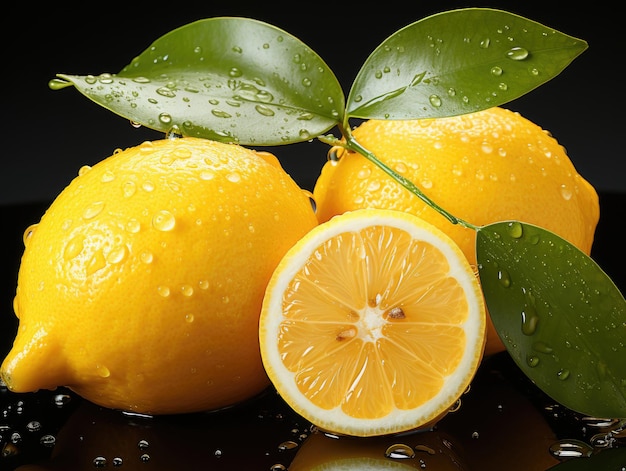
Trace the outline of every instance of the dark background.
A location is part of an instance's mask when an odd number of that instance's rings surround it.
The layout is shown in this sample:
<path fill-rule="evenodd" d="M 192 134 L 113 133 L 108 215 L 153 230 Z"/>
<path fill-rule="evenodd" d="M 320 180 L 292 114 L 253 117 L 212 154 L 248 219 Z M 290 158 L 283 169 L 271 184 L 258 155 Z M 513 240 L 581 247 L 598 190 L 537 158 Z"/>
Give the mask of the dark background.
<path fill-rule="evenodd" d="M 298 37 L 322 57 L 336 74 L 346 93 L 361 66 L 372 51 L 393 32 L 419 19 L 448 9 L 466 7 L 489 7 L 507 10 L 587 41 L 590 47 L 556 78 L 527 95 L 507 105 L 548 130 L 564 145 L 580 173 L 602 192 L 626 192 L 626 162 L 622 149 L 624 120 L 621 113 L 625 103 L 620 61 L 625 47 L 620 16 L 600 1 L 588 2 L 575 7 L 566 2 L 496 1 L 477 3 L 455 1 L 313 2 L 276 2 L 241 0 L 234 2 L 170 2 L 163 4 L 110 0 L 103 2 L 46 2 L 35 5 L 30 2 L 10 2 L 1 13 L 3 80 L 1 95 L 4 132 L 0 178 L 0 205 L 52 200 L 69 182 L 83 164 L 94 164 L 117 149 L 138 144 L 145 139 L 163 137 L 154 131 L 134 128 L 125 120 L 85 98 L 73 88 L 53 92 L 46 84 L 58 73 L 85 75 L 118 72 L 159 37 L 176 28 L 199 19 L 218 16 L 246 16 L 271 23 Z M 310 190 L 326 157 L 327 145 L 315 141 L 278 147 L 274 149 L 286 169 L 304 187 Z"/>

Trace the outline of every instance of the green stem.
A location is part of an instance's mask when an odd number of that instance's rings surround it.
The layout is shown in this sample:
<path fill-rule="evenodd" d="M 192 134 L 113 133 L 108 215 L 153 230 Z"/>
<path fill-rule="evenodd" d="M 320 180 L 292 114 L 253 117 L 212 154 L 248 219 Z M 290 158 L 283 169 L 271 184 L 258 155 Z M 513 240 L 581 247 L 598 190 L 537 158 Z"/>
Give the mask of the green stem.
<path fill-rule="evenodd" d="M 345 143 L 331 136 L 326 136 L 320 137 L 320 141 L 333 145 L 340 145 L 345 148 L 359 153 L 376 165 L 387 174 L 409 191 L 419 198 L 429 206 L 441 214 L 453 224 L 458 224 L 466 228 L 478 231 L 479 227 L 461 219 L 453 215 L 437 204 L 426 195 L 412 182 L 396 172 L 381 161 L 370 151 L 361 145 L 352 135 L 349 131 L 349 127 L 345 126 L 340 126 L 342 134 L 345 139 Z"/>

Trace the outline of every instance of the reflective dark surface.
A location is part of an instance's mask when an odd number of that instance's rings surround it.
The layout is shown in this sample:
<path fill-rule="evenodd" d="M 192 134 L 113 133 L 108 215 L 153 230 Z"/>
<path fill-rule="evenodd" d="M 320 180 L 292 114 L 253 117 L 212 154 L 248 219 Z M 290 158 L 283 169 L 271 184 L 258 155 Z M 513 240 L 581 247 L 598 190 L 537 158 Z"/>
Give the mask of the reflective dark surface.
<path fill-rule="evenodd" d="M 290 410 L 272 389 L 244 404 L 219 412 L 162 417 L 133 416 L 95 406 L 65 389 L 17 395 L 0 386 L 0 471 L 121 469 L 126 470 L 260 470 L 266 471 L 328 469 L 521 470 L 527 471 L 626 470 L 626 434 L 617 421 L 586 417 L 568 410 L 548 398 L 522 374 L 506 352 L 484 360 L 471 387 L 462 398 L 459 409 L 450 413 L 431 430 L 398 436 L 369 439 L 340 438 L 326 436 Z M 5 246 L 2 252 L 0 288 L 0 352 L 3 357 L 10 347 L 17 324 L 11 309 L 22 246 L 22 232 L 30 224 L 38 221 L 48 205 L 43 203 L 0 207 Z M 626 204 L 626 194 L 601 194 L 601 218 L 592 255 L 624 293 L 625 285 L 622 266 L 626 258 L 620 235 Z"/>

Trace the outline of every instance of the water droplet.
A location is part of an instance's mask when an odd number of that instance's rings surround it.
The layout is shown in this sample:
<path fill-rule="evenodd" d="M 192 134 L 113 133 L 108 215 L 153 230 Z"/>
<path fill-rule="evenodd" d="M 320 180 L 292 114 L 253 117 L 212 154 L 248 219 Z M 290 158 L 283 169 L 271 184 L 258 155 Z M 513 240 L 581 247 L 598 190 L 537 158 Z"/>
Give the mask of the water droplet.
<path fill-rule="evenodd" d="M 415 457 L 415 453 L 412 447 L 405 444 L 400 443 L 396 444 L 393 444 L 388 447 L 385 452 L 385 456 L 388 458 L 397 459 L 410 459 Z"/>
<path fill-rule="evenodd" d="M 98 376 L 103 377 L 101 378 L 106 378 L 110 377 L 110 371 L 107 367 L 102 365 L 99 365 L 96 367 Z"/>
<path fill-rule="evenodd" d="M 49 434 L 46 434 L 41 437 L 39 441 L 42 446 L 47 447 L 54 447 L 55 443 L 56 443 L 56 439 L 53 435 Z"/>
<path fill-rule="evenodd" d="M 132 181 L 129 181 L 125 182 L 122 188 L 123 193 L 124 197 L 128 198 L 134 195 L 136 191 L 136 184 Z"/>
<path fill-rule="evenodd" d="M 128 249 L 125 245 L 121 245 L 116 247 L 111 250 L 107 256 L 107 262 L 113 264 L 121 263 L 126 257 L 128 253 Z"/>
<path fill-rule="evenodd" d="M 231 114 L 225 111 L 218 109 L 212 109 L 211 112 L 214 116 L 221 118 L 231 118 L 232 116 Z"/>
<path fill-rule="evenodd" d="M 35 432 L 40 430 L 41 428 L 41 423 L 38 421 L 33 420 L 33 421 L 28 422 L 26 425 L 26 429 L 30 432 Z"/>
<path fill-rule="evenodd" d="M 169 297 L 170 295 L 170 288 L 162 285 L 157 287 L 157 291 L 160 296 L 165 297 Z"/>
<path fill-rule="evenodd" d="M 371 173 L 371 169 L 369 167 L 365 167 L 361 169 L 360 169 L 357 174 L 357 178 L 361 179 L 365 179 L 369 177 Z"/>
<path fill-rule="evenodd" d="M 593 448 L 589 445 L 579 440 L 572 439 L 570 440 L 561 440 L 550 446 L 549 451 L 555 457 L 559 459 L 564 459 L 586 457 L 590 457 L 593 453 Z"/>
<path fill-rule="evenodd" d="M 523 227 L 521 223 L 516 221 L 512 222 L 507 225 L 507 233 L 513 238 L 518 239 L 522 237 L 523 233 Z"/>
<path fill-rule="evenodd" d="M 89 276 L 102 269 L 106 266 L 106 261 L 102 252 L 102 250 L 97 250 L 93 255 L 87 264 L 86 270 L 86 274 Z"/>
<path fill-rule="evenodd" d="M 557 372 L 557 378 L 560 380 L 564 380 L 568 379 L 570 375 L 570 371 L 567 369 L 562 369 Z"/>
<path fill-rule="evenodd" d="M 158 118 L 161 123 L 166 124 L 170 124 L 172 121 L 172 117 L 168 113 L 162 112 L 164 113 L 159 114 Z"/>
<path fill-rule="evenodd" d="M 91 170 L 91 166 L 87 165 L 84 165 L 80 167 L 78 173 L 79 176 L 83 176 L 84 175 Z"/>
<path fill-rule="evenodd" d="M 204 290 L 208 289 L 209 285 L 209 284 L 208 280 L 200 280 L 198 283 L 199 288 L 203 290 Z"/>
<path fill-rule="evenodd" d="M 506 57 L 510 59 L 518 61 L 527 59 L 529 55 L 529 51 L 524 48 L 520 47 L 514 47 L 507 51 L 506 53 Z"/>
<path fill-rule="evenodd" d="M 133 218 L 132 218 L 126 223 L 125 230 L 129 232 L 134 234 L 139 232 L 141 228 L 141 224 L 140 223 L 137 219 Z"/>
<path fill-rule="evenodd" d="M 143 190 L 147 192 L 151 192 L 154 191 L 155 188 L 154 183 L 148 180 L 148 181 L 143 182 L 141 186 Z"/>
<path fill-rule="evenodd" d="M 455 401 L 455 403 L 449 408 L 448 412 L 453 413 L 459 411 L 462 405 L 462 401 L 460 398 Z"/>
<path fill-rule="evenodd" d="M 339 146 L 334 146 L 329 149 L 329 150 L 327 154 L 327 160 L 332 163 L 330 164 L 338 164 L 345 150 L 343 147 Z"/>
<path fill-rule="evenodd" d="M 190 313 L 185 315 L 185 321 L 188 323 L 193 323 L 195 319 L 194 315 Z"/>
<path fill-rule="evenodd" d="M 107 183 L 112 181 L 115 179 L 115 175 L 111 171 L 107 171 L 102 175 L 101 180 L 103 183 Z"/>
<path fill-rule="evenodd" d="M 241 176 L 240 174 L 236 172 L 232 172 L 227 175 L 226 178 L 229 181 L 235 183 L 239 182 L 241 180 Z"/>
<path fill-rule="evenodd" d="M 538 365 L 540 361 L 539 357 L 532 355 L 531 355 L 527 357 L 527 362 L 528 366 L 533 367 L 533 368 L 537 366 Z"/>
<path fill-rule="evenodd" d="M 152 253 L 148 251 L 145 251 L 141 253 L 139 257 L 142 263 L 148 264 L 152 263 L 154 258 Z"/>
<path fill-rule="evenodd" d="M 373 192 L 379 190 L 381 185 L 380 181 L 377 180 L 373 180 L 369 182 L 367 188 L 368 191 Z"/>
<path fill-rule="evenodd" d="M 492 67 L 491 71 L 490 71 L 492 75 L 497 76 L 501 76 L 503 72 L 503 70 L 502 68 L 498 66 L 493 66 L 495 67 Z"/>
<path fill-rule="evenodd" d="M 532 348 L 539 353 L 550 354 L 554 351 L 553 350 L 551 346 L 542 341 L 538 341 L 533 343 Z"/>
<path fill-rule="evenodd" d="M 28 226 L 25 230 L 22 237 L 23 242 L 24 246 L 27 246 L 35 231 L 38 225 L 38 224 L 35 223 Z"/>
<path fill-rule="evenodd" d="M 202 170 L 200 174 L 200 179 L 206 181 L 212 180 L 215 176 L 215 175 L 213 172 L 205 170 Z"/>
<path fill-rule="evenodd" d="M 399 163 L 395 165 L 395 169 L 397 173 L 402 174 L 406 173 L 408 170 L 406 164 L 399 162 L 401 163 Z"/>
<path fill-rule="evenodd" d="M 176 220 L 173 214 L 166 210 L 162 210 L 155 214 L 152 220 L 152 224 L 155 229 L 165 232 L 173 230 L 176 224 Z"/>
<path fill-rule="evenodd" d="M 58 407 L 62 407 L 69 403 L 71 401 L 72 397 L 68 394 L 56 394 L 53 399 L 54 404 Z"/>
<path fill-rule="evenodd" d="M 255 105 L 255 110 L 260 114 L 264 116 L 270 117 L 275 115 L 274 111 L 270 108 L 264 105 Z"/>
<path fill-rule="evenodd" d="M 509 275 L 508 271 L 504 270 L 499 270 L 498 273 L 498 280 L 502 286 L 506 288 L 510 287 L 511 283 L 510 275 Z"/>
<path fill-rule="evenodd" d="M 564 184 L 562 184 L 560 188 L 560 192 L 563 199 L 567 200 L 567 201 L 571 199 L 572 195 L 572 193 L 571 189 Z"/>
<path fill-rule="evenodd" d="M 105 457 L 99 456 L 93 459 L 93 463 L 94 467 L 98 468 L 102 468 L 106 467 L 107 463 L 107 461 Z"/>
<path fill-rule="evenodd" d="M 522 330 L 523 334 L 528 336 L 534 334 L 536 330 L 539 321 L 539 317 L 531 306 L 526 306 L 526 310 L 521 312 L 522 320 Z"/>
<path fill-rule="evenodd" d="M 189 285 L 182 285 L 181 288 L 181 292 L 185 297 L 189 297 L 193 295 L 194 291 L 193 287 Z"/>
<path fill-rule="evenodd" d="M 123 459 L 120 457 L 114 457 L 112 461 L 113 466 L 115 467 L 119 467 L 123 465 Z"/>
<path fill-rule="evenodd" d="M 429 100 L 430 104 L 434 107 L 438 108 L 442 106 L 442 102 L 441 98 L 437 95 L 433 95 L 435 94 L 431 95 L 430 94 Z"/>
<path fill-rule="evenodd" d="M 279 444 L 278 447 L 279 450 L 290 450 L 294 449 L 298 447 L 298 443 L 291 440 L 287 440 Z"/>
<path fill-rule="evenodd" d="M 105 202 L 99 201 L 93 203 L 86 207 L 83 213 L 83 218 L 87 220 L 91 219 L 97 216 L 97 215 L 101 213 L 104 207 L 104 203 Z"/>
<path fill-rule="evenodd" d="M 489 38 L 485 38 L 479 42 L 479 47 L 484 49 L 488 48 L 490 44 L 490 40 Z"/>

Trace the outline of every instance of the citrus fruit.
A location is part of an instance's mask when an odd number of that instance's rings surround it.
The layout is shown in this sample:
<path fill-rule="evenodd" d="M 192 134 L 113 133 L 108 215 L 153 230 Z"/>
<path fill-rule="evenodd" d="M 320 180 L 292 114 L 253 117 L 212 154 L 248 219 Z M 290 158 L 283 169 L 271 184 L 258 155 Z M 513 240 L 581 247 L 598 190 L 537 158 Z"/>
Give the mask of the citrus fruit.
<path fill-rule="evenodd" d="M 20 325 L 13 345 L 2 365 L 1 376 L 12 391 L 23 392 L 66 386 L 92 402 L 106 407 L 150 414 L 180 413 L 223 408 L 254 396 L 270 384 L 261 362 L 258 340 L 258 322 L 264 290 L 272 272 L 287 249 L 318 223 L 308 197 L 282 168 L 275 157 L 238 146 L 191 138 L 155 140 L 119 152 L 82 171 L 54 200 L 37 225 L 27 229 L 14 306 Z"/>
<path fill-rule="evenodd" d="M 549 133 L 516 112 L 498 107 L 450 118 L 411 120 L 372 120 L 364 122 L 353 131 L 354 138 L 380 160 L 413 183 L 438 205 L 453 215 L 475 225 L 484 225 L 498 221 L 514 219 L 537 225 L 556 233 L 589 255 L 599 217 L 599 201 L 596 191 L 576 170 L 563 147 Z M 407 190 L 359 153 L 339 149 L 339 160 L 329 160 L 322 169 L 313 191 L 320 223 L 337 214 L 359 208 L 372 207 L 400 210 L 415 214 L 440 228 L 458 244 L 471 264 L 475 265 L 475 231 L 450 222 L 437 211 Z M 486 355 L 505 349 L 490 323 Z"/>
<path fill-rule="evenodd" d="M 323 430 L 349 436 L 371 436 L 392 434 L 423 427 L 443 416 L 467 388 L 481 360 L 485 338 L 485 310 L 478 280 L 463 254 L 450 238 L 434 226 L 409 213 L 391 210 L 363 209 L 343 213 L 314 228 L 292 247 L 278 265 L 267 286 L 259 326 L 262 359 L 269 377 L 279 393 L 292 409 Z"/>

